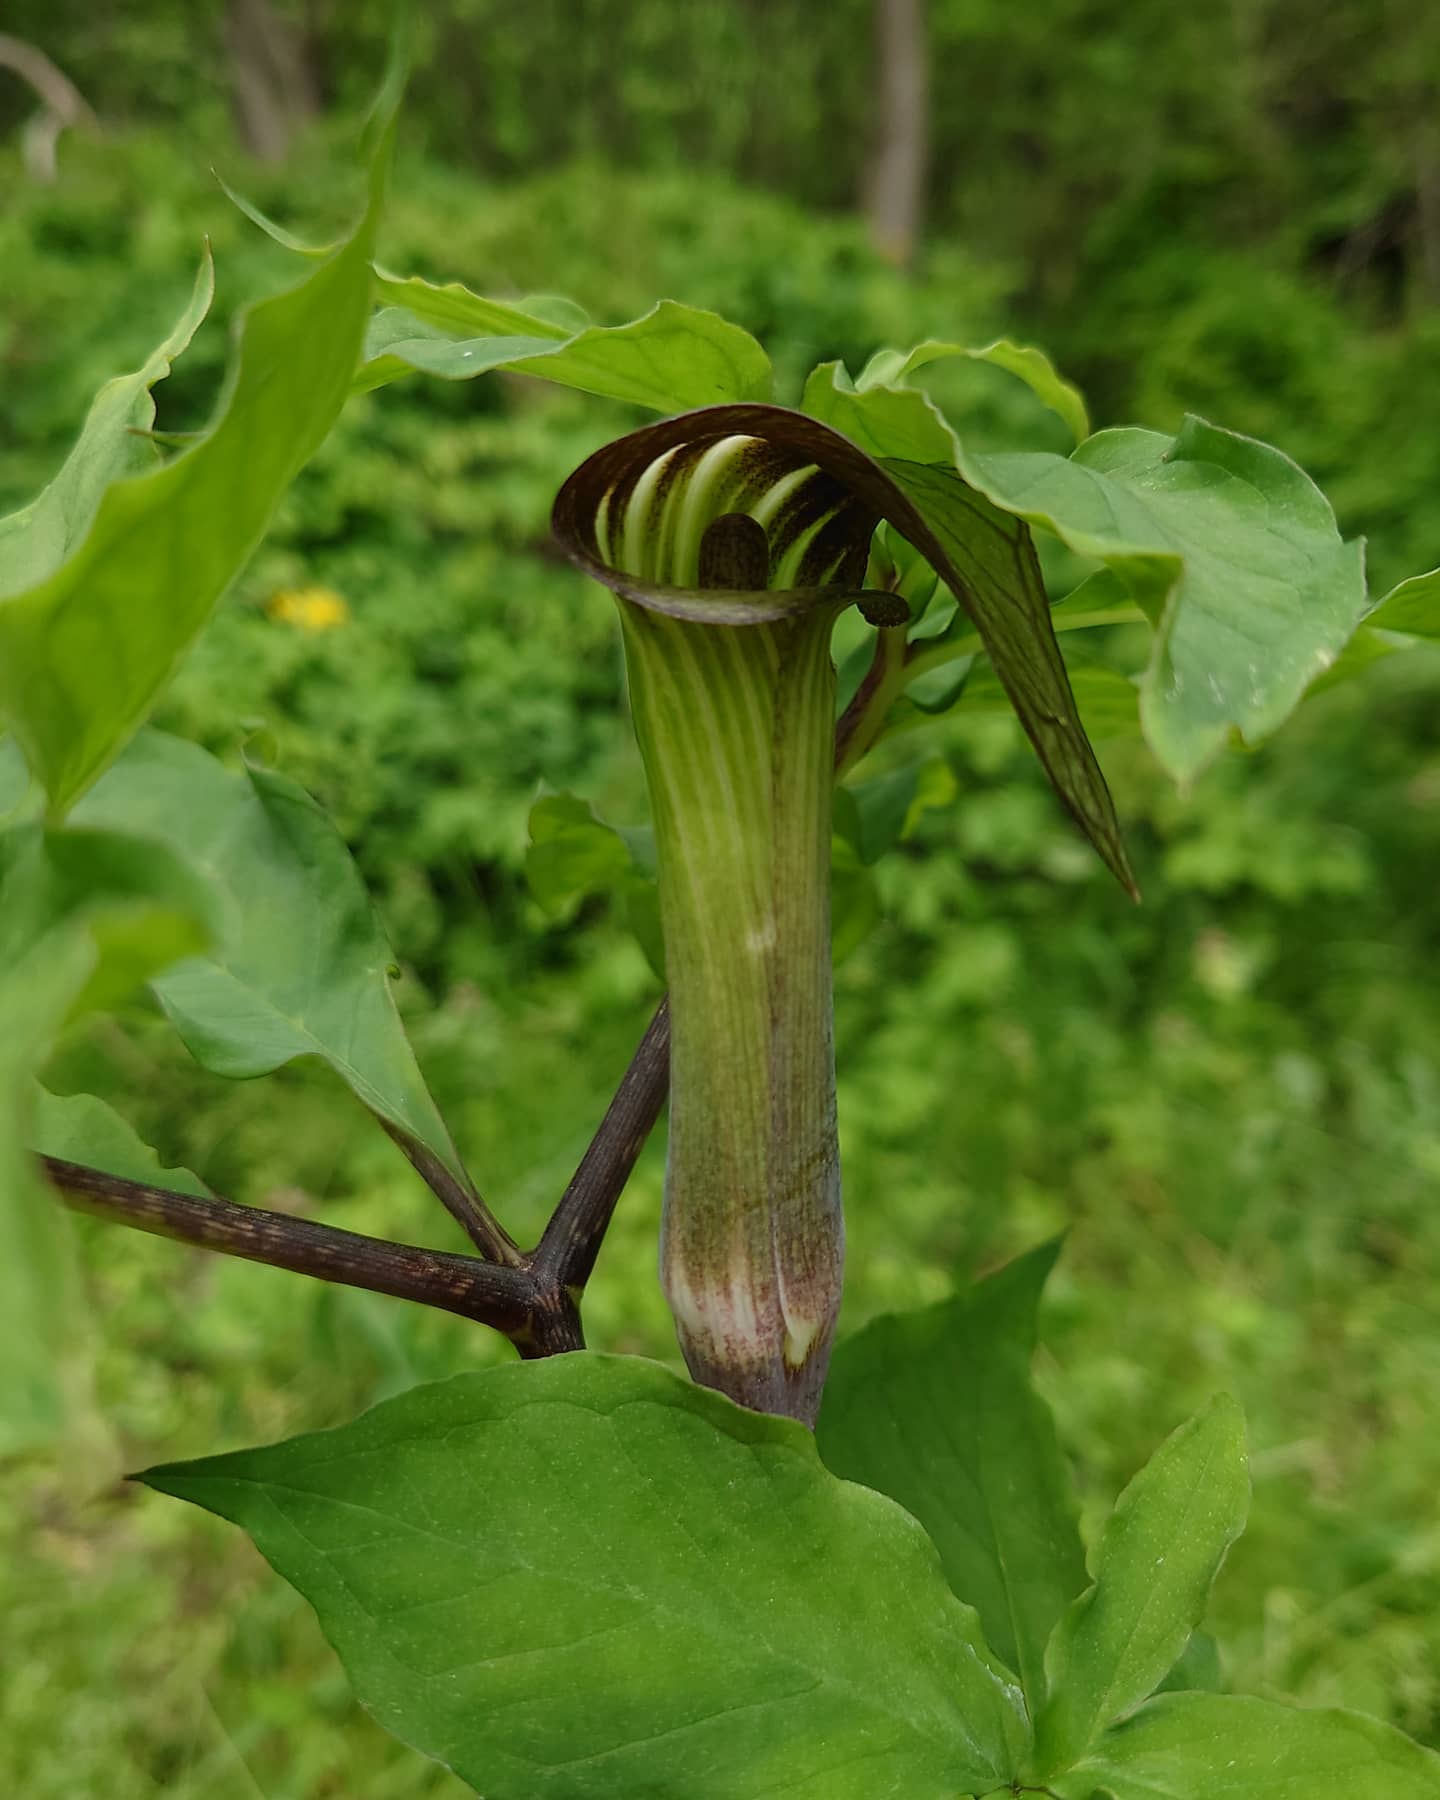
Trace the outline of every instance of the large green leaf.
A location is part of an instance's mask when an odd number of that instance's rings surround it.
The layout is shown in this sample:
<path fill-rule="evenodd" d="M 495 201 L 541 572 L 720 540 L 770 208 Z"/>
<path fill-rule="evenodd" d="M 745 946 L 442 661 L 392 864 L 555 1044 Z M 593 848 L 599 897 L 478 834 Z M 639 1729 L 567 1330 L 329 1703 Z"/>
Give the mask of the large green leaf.
<path fill-rule="evenodd" d="M 579 1353 L 415 1389 L 340 1429 L 275 1446 L 148 1471 L 145 1481 L 242 1524 L 274 1567 L 312 1602 L 362 1701 L 389 1729 L 448 1765 L 490 1800 L 611 1800 L 618 1795 L 684 1796 L 684 1800 L 900 1800 L 955 1800 L 1009 1783 L 1025 1738 L 1018 1693 L 989 1664 L 973 1613 L 950 1594 L 925 1534 L 892 1503 L 828 1474 L 802 1426 L 745 1410 L 646 1361 Z"/>
<path fill-rule="evenodd" d="M 1365 620 L 1366 626 L 1428 638 L 1440 638 L 1440 568 L 1405 580 L 1387 593 Z"/>
<path fill-rule="evenodd" d="M 1271 447 L 1189 417 L 1176 438 L 1139 430 L 1104 431 L 1084 441 L 1069 458 L 1046 453 L 970 455 L 930 399 L 915 388 L 851 384 L 841 364 L 827 364 L 811 373 L 803 406 L 878 457 L 951 466 L 1000 508 L 1058 536 L 1079 554 L 1098 559 L 1149 617 L 1157 637 L 1140 696 L 1145 737 L 1164 765 L 1179 778 L 1190 778 L 1222 747 L 1233 728 L 1251 742 L 1274 730 L 1340 653 L 1365 612 L 1363 546 L 1342 541 L 1326 498 L 1290 459 Z M 1405 585 L 1404 616 L 1428 615 L 1432 596 L 1425 576 Z"/>
<path fill-rule="evenodd" d="M 163 847 L 90 831 L 46 832 L 32 823 L 0 833 L 0 1370 L 0 1455 L 28 1449 L 68 1430 L 88 1412 L 88 1343 L 68 1219 L 38 1177 L 28 1148 L 34 1140 L 37 1095 L 32 1076 L 66 1021 L 87 1006 L 112 1003 L 170 961 L 208 943 L 208 896 L 201 882 Z"/>
<path fill-rule="evenodd" d="M 190 299 L 173 329 L 135 372 L 113 378 L 98 391 L 76 444 L 53 480 L 32 503 L 0 521 L 0 600 L 37 584 L 54 572 L 77 546 L 92 523 L 106 488 L 114 481 L 154 465 L 159 454 L 146 434 L 156 415 L 150 389 L 169 373 L 173 360 L 185 350 L 209 307 L 214 292 L 213 265 L 207 248 Z"/>
<path fill-rule="evenodd" d="M 370 306 L 370 252 L 381 204 L 386 154 L 373 165 L 369 206 L 355 234 L 293 291 L 256 306 L 245 319 L 234 369 L 217 420 L 201 440 L 159 470 L 115 482 L 105 492 L 86 534 L 56 569 L 0 602 L 0 709 L 48 793 L 52 812 L 64 812 L 109 763 L 143 719 L 225 589 L 258 543 L 287 487 L 329 431 L 350 390 Z"/>
<path fill-rule="evenodd" d="M 1141 718 L 1148 741 L 1164 765 L 1181 780 L 1194 776 L 1236 730 L 1251 743 L 1273 731 L 1296 706 L 1312 680 L 1335 661 L 1366 608 L 1362 545 L 1342 542 L 1329 503 L 1304 473 L 1278 450 L 1190 417 L 1175 438 L 1134 429 L 1100 432 L 1068 458 L 1031 453 L 962 457 L 964 474 L 1000 507 L 1054 533 L 1080 554 L 1096 558 L 1115 573 L 1152 622 L 1156 639 L 1141 691 Z"/>
<path fill-rule="evenodd" d="M 1243 1528 L 1250 1498 L 1243 1417 L 1235 1401 L 1220 1395 L 1200 1414 L 1172 1435 L 1121 1495 L 1092 1560 L 1093 1584 L 1058 1624 L 1045 1655 L 1050 1697 L 1036 1720 L 1036 1769 L 1041 1779 L 1072 1766 L 1108 1723 L 1129 1713 L 1151 1694 L 1182 1654 L 1203 1613 L 1217 1571 L 1228 1548 Z"/>
<path fill-rule="evenodd" d="M 376 276 L 377 293 L 388 303 L 373 319 L 366 339 L 365 359 L 356 384 L 361 390 L 377 387 L 416 370 L 450 379 L 466 379 L 501 368 L 667 413 L 727 401 L 769 400 L 773 386 L 772 365 L 752 335 L 714 313 L 664 300 L 637 320 L 616 327 L 558 324 L 555 303 L 503 303 L 481 298 L 458 284 L 436 286 L 422 280 Z"/>
<path fill-rule="evenodd" d="M 320 807 L 287 777 L 258 767 L 234 773 L 194 744 L 146 730 L 76 809 L 75 822 L 104 824 L 166 845 L 204 872 L 224 904 L 221 941 L 214 955 L 190 958 L 154 983 L 160 1002 L 198 1061 L 218 1074 L 238 1078 L 264 1074 L 297 1057 L 315 1055 L 333 1067 L 366 1105 L 408 1139 L 425 1146 L 463 1181 L 460 1159 L 426 1088 L 395 1008 L 389 981 L 392 951 L 345 845 Z"/>
<path fill-rule="evenodd" d="M 1039 1298 L 1059 1247 L 1048 1245 L 1013 1262 L 967 1292 L 922 1311 L 882 1317 L 839 1346 L 833 1359 L 818 1427 L 820 1454 L 833 1472 L 887 1493 L 914 1514 L 937 1545 L 954 1592 L 977 1608 L 987 1640 L 1020 1674 L 1033 1711 L 1044 1697 L 1044 1651 L 1051 1630 L 1085 1583 L 1085 1566 L 1067 1472 L 1049 1412 L 1029 1380 Z"/>
<path fill-rule="evenodd" d="M 1162 1696 L 1143 1707 L 1132 1719 L 1106 1734 L 1086 1761 L 1048 1785 L 1059 1800 L 1091 1800 L 1094 1794 L 1112 1800 L 1440 1800 L 1440 1759 L 1390 1727 L 1352 1712 L 1298 1710 L 1257 1699 L 1189 1693 Z"/>
<path fill-rule="evenodd" d="M 1064 420 L 1078 443 L 1090 435 L 1088 414 L 1080 391 L 1061 377 L 1047 356 L 1036 347 L 1019 345 L 1004 338 L 976 348 L 949 342 L 928 340 L 906 352 L 888 349 L 875 352 L 854 382 L 855 391 L 902 385 L 911 374 L 934 361 L 956 358 L 984 362 L 1003 369 L 1025 382 L 1042 402 Z"/>

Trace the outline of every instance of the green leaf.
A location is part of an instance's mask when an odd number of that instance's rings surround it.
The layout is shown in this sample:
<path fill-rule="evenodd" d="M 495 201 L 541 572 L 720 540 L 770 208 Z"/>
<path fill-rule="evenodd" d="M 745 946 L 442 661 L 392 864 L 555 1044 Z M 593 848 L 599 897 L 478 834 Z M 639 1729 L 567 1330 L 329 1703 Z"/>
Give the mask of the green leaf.
<path fill-rule="evenodd" d="M 538 904 L 554 919 L 569 919 L 582 901 L 599 896 L 615 901 L 657 975 L 664 978 L 664 945 L 660 920 L 652 834 L 647 830 L 622 832 L 602 821 L 588 803 L 571 793 L 543 795 L 531 809 L 525 862 L 526 880 Z"/>
<path fill-rule="evenodd" d="M 1362 676 L 1378 662 L 1398 653 L 1401 646 L 1363 624 L 1342 650 L 1332 665 L 1314 680 L 1306 690 L 1307 699 Z"/>
<path fill-rule="evenodd" d="M 389 1729 L 450 1767 L 490 1800 L 612 1800 L 613 1795 L 684 1795 L 686 1800 L 872 1800 L 879 1794 L 950 1798 L 989 1792 L 1012 1779 L 1025 1733 L 1019 1697 L 987 1661 L 974 1615 L 947 1591 L 931 1544 L 900 1508 L 828 1474 L 802 1426 L 745 1410 L 646 1361 L 581 1353 L 461 1377 L 404 1394 L 340 1429 L 261 1449 L 148 1471 L 142 1480 L 243 1525 L 271 1564 L 313 1604 L 363 1703 Z"/>
<path fill-rule="evenodd" d="M 371 243 L 380 211 L 386 155 L 380 154 L 372 171 L 370 204 L 355 234 L 293 291 L 258 305 L 245 317 L 235 369 L 216 422 L 202 440 L 157 470 L 113 483 L 105 492 L 87 533 L 57 569 L 0 602 L 0 707 L 57 814 L 64 812 L 104 769 L 140 724 L 222 594 L 260 540 L 290 482 L 324 439 L 348 395 L 369 309 Z"/>
<path fill-rule="evenodd" d="M 774 377 L 767 355 L 750 334 L 713 313 L 664 299 L 640 318 L 618 327 L 576 326 L 552 297 L 517 305 L 487 300 L 454 283 L 440 288 L 417 278 L 377 277 L 377 291 L 389 304 L 374 317 L 366 339 L 364 364 L 356 380 L 359 390 L 378 387 L 416 370 L 456 381 L 503 369 L 667 413 L 727 401 L 768 400 Z"/>
<path fill-rule="evenodd" d="M 882 907 L 875 877 L 861 859 L 852 842 L 844 836 L 836 835 L 832 839 L 830 895 L 832 962 L 837 966 L 848 958 L 869 936 L 881 919 Z"/>
<path fill-rule="evenodd" d="M 32 1096 L 30 1146 L 35 1152 L 96 1168 L 110 1175 L 204 1198 L 212 1191 L 188 1168 L 164 1166 L 155 1150 L 141 1139 L 129 1122 L 96 1095 L 83 1093 L 60 1097 L 36 1083 Z"/>
<path fill-rule="evenodd" d="M 1057 632 L 1081 629 L 1092 623 L 1142 623 L 1146 617 L 1135 604 L 1125 583 L 1111 569 L 1101 569 L 1092 573 L 1051 607 L 1051 616 Z"/>
<path fill-rule="evenodd" d="M 1148 1703 L 1129 1721 L 1106 1734 L 1090 1757 L 1049 1786 L 1060 1800 L 1089 1800 L 1098 1793 L 1114 1800 L 1369 1800 L 1440 1800 L 1440 1759 L 1390 1727 L 1356 1713 L 1336 1710 L 1304 1711 L 1257 1699 L 1189 1693 L 1162 1696 Z"/>
<path fill-rule="evenodd" d="M 150 389 L 168 374 L 174 360 L 185 350 L 209 308 L 214 292 L 213 264 L 207 246 L 189 302 L 172 329 L 136 372 L 114 378 L 98 391 L 77 442 L 56 476 L 33 502 L 0 521 L 0 600 L 44 581 L 75 550 L 92 523 L 106 487 L 115 480 L 152 466 L 159 458 L 148 433 L 156 413 Z"/>
<path fill-rule="evenodd" d="M 0 976 L 0 1201 L 0 1425 L 0 1458 L 33 1450 L 76 1429 L 90 1412 L 89 1351 L 71 1221 L 39 1177 L 28 1147 L 31 1139 L 32 1072 L 44 1055 L 91 969 L 93 952 L 80 931 L 58 933 L 45 954 Z"/>
<path fill-rule="evenodd" d="M 74 1430 L 89 1415 L 88 1342 L 70 1221 L 37 1175 L 30 1151 L 37 1091 L 32 1076 L 65 1023 L 88 1005 L 112 1003 L 171 959 L 207 942 L 208 893 L 194 875 L 161 847 L 88 831 L 50 832 L 28 823 L 0 835 L 0 1210 L 0 1455 L 23 1451 Z"/>
<path fill-rule="evenodd" d="M 1190 417 L 1176 438 L 1134 429 L 1102 432 L 1068 458 L 1030 453 L 962 458 L 963 473 L 999 506 L 1054 533 L 1079 554 L 1097 559 L 1118 576 L 1155 627 L 1155 645 L 1141 690 L 1141 717 L 1148 742 L 1175 777 L 1189 780 L 1221 749 L 1233 728 L 1251 743 L 1278 728 L 1316 676 L 1331 665 L 1360 621 L 1366 604 L 1362 545 L 1342 542 L 1329 503 L 1303 472 L 1278 450 Z"/>
<path fill-rule="evenodd" d="M 892 457 L 918 463 L 940 463 L 953 468 L 960 448 L 955 434 L 929 396 L 917 389 L 872 386 L 861 392 L 851 381 L 844 365 L 838 361 L 820 365 L 808 376 L 801 403 L 803 412 L 829 425 L 877 459 Z"/>
<path fill-rule="evenodd" d="M 966 1292 L 922 1311 L 882 1317 L 837 1347 L 817 1428 L 821 1456 L 834 1473 L 889 1494 L 917 1518 L 937 1545 L 953 1591 L 977 1608 L 986 1639 L 1020 1675 L 1033 1713 L 1043 1698 L 1045 1642 L 1065 1608 L 1084 1585 L 1085 1569 L 1069 1478 L 1048 1409 L 1035 1393 L 1030 1378 L 1040 1295 L 1059 1248 L 1052 1243 L 1016 1260 Z"/>
<path fill-rule="evenodd" d="M 1026 383 L 1043 403 L 1064 420 L 1078 444 L 1090 435 L 1088 415 L 1081 392 L 1061 377 L 1047 356 L 1036 347 L 1018 345 L 1005 338 L 977 348 L 930 339 L 907 352 L 882 350 L 875 353 L 855 381 L 855 390 L 861 392 L 881 387 L 899 387 L 916 370 L 938 360 L 957 357 L 984 362 L 1000 367 Z"/>
<path fill-rule="evenodd" d="M 1072 649 L 1066 656 L 1067 677 L 1084 727 L 1091 740 L 1101 741 L 1140 734 L 1139 693 L 1135 680 Z M 1012 711 L 1008 697 L 989 665 L 977 668 L 964 687 L 963 700 L 967 709 L 997 712 Z"/>
<path fill-rule="evenodd" d="M 1428 638 L 1440 638 L 1440 568 L 1405 580 L 1392 589 L 1365 618 L 1365 626 Z"/>
<path fill-rule="evenodd" d="M 200 747 L 147 730 L 76 809 L 75 821 L 102 823 L 168 846 L 205 872 L 224 905 L 221 939 L 216 955 L 188 959 L 153 983 L 157 997 L 197 1061 L 217 1074 L 237 1078 L 261 1075 L 301 1056 L 319 1056 L 344 1079 L 365 1105 L 407 1139 L 424 1146 L 464 1181 L 461 1161 L 424 1083 L 396 1011 L 388 980 L 393 954 L 349 853 L 323 810 L 298 786 L 276 772 L 254 767 L 232 773 Z"/>
<path fill-rule="evenodd" d="M 87 976 L 76 991 L 66 1017 L 119 1004 L 161 970 L 211 945 L 218 922 L 217 900 L 205 879 L 172 851 L 110 829 L 50 831 L 35 823 L 0 833 L 0 968 L 13 968 L 30 958 L 43 960 L 62 936 L 75 935 L 87 946 Z"/>
<path fill-rule="evenodd" d="M 880 466 L 919 511 L 951 566 L 940 571 L 952 581 L 981 637 L 991 661 L 1056 790 L 1117 878 L 1133 893 L 1134 884 L 1110 795 L 1081 722 L 1049 615 L 1049 604 L 1030 532 L 1024 524 L 999 509 L 949 469 L 885 457 Z"/>
<path fill-rule="evenodd" d="M 866 866 L 872 865 L 896 844 L 910 837 L 927 811 L 944 809 L 954 802 L 959 790 L 951 767 L 941 757 L 932 756 L 866 782 L 845 784 L 835 789 L 835 824 Z"/>
<path fill-rule="evenodd" d="M 1041 1779 L 1072 1766 L 1108 1723 L 1127 1714 L 1152 1693 L 1180 1656 L 1203 1615 L 1212 1584 L 1227 1549 L 1243 1529 L 1250 1498 L 1243 1415 L 1234 1401 L 1223 1395 L 1166 1441 L 1121 1495 L 1090 1565 L 1094 1583 L 1058 1624 L 1045 1654 L 1050 1697 L 1036 1721 L 1036 1766 Z"/>
<path fill-rule="evenodd" d="M 555 919 L 568 918 L 582 899 L 616 890 L 635 868 L 633 855 L 618 831 L 601 820 L 588 802 L 569 792 L 543 795 L 532 807 L 529 817 L 529 840 L 525 860 L 527 883 L 540 906 Z"/>
<path fill-rule="evenodd" d="M 1204 1631 L 1193 1632 L 1185 1649 L 1156 1691 L 1160 1693 L 1199 1690 L 1218 1693 L 1224 1690 L 1218 1646 L 1214 1638 Z"/>

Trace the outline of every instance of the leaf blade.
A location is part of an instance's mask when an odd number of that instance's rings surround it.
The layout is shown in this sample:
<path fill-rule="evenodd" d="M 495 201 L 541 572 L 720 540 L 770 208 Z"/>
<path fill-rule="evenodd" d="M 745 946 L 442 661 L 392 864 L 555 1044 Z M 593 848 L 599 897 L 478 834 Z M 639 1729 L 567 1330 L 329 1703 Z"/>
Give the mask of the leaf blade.
<path fill-rule="evenodd" d="M 1390 1727 L 1356 1713 L 1337 1710 L 1305 1711 L 1254 1698 L 1187 1693 L 1160 1696 L 1103 1738 L 1092 1755 L 1053 1785 L 1061 1800 L 1087 1800 L 1099 1790 L 1117 1800 L 1191 1800 L 1200 1793 L 1208 1800 L 1436 1800 L 1440 1793 L 1440 1759 Z"/>
<path fill-rule="evenodd" d="M 1365 618 L 1365 626 L 1427 638 L 1440 638 L 1440 568 L 1406 579 L 1391 589 Z"/>
<path fill-rule="evenodd" d="M 376 281 L 381 296 L 392 303 L 372 320 L 357 386 L 368 390 L 415 370 L 456 381 L 503 369 L 663 412 L 733 401 L 768 401 L 774 378 L 767 355 L 750 334 L 713 313 L 663 299 L 638 319 L 616 327 L 585 325 L 575 331 L 555 322 L 553 303 L 541 311 L 485 299 L 454 283 L 440 288 L 416 278 L 380 277 Z"/>
<path fill-rule="evenodd" d="M 620 1792 L 684 1792 L 689 1800 L 785 1793 L 799 1800 L 988 1791 L 1010 1776 L 1022 1729 L 1013 1694 L 990 1669 L 972 1634 L 973 1617 L 948 1595 L 923 1534 L 894 1506 L 826 1475 L 803 1429 L 737 1408 L 649 1363 L 585 1353 L 486 1372 L 410 1392 L 336 1431 L 265 1449 L 147 1472 L 146 1482 L 243 1523 L 273 1565 L 312 1599 L 363 1700 L 384 1723 L 496 1800 L 594 1800 Z M 884 1657 L 847 1629 L 859 1606 L 873 1623 Z M 846 1581 L 816 1582 L 827 1553 Z M 890 1603 L 894 1591 L 907 1593 L 906 1617 Z"/>
<path fill-rule="evenodd" d="M 1050 1696 L 1036 1723 L 1036 1759 L 1042 1778 L 1072 1765 L 1107 1724 L 1141 1704 L 1176 1662 L 1202 1618 L 1212 1583 L 1229 1546 L 1243 1529 L 1249 1498 L 1243 1415 L 1235 1402 L 1222 1394 L 1166 1441 L 1121 1495 L 1092 1561 L 1093 1584 L 1058 1624 L 1045 1654 Z"/>
<path fill-rule="evenodd" d="M 190 1169 L 163 1164 L 156 1150 L 141 1138 L 129 1121 L 96 1095 L 84 1093 L 61 1096 L 36 1083 L 32 1100 L 30 1147 L 37 1153 L 84 1165 L 121 1178 L 203 1198 L 211 1196 L 211 1190 Z"/>
<path fill-rule="evenodd" d="M 971 1289 L 920 1312 L 881 1317 L 839 1346 L 833 1359 L 817 1433 L 821 1455 L 834 1472 L 888 1494 L 915 1515 L 937 1546 L 953 1592 L 977 1608 L 987 1640 L 1003 1660 L 1019 1671 L 1033 1713 L 1044 1695 L 1044 1645 L 1065 1608 L 1085 1583 L 1085 1566 L 1068 1475 L 1049 1412 L 1030 1382 L 1040 1296 L 1059 1249 L 1052 1243 L 1018 1259 Z"/>
<path fill-rule="evenodd" d="M 949 469 L 884 457 L 880 465 L 922 515 L 944 556 L 941 574 L 954 585 L 983 642 L 991 662 L 1056 791 L 1112 872 L 1132 896 L 1138 894 L 1110 793 L 1082 723 L 1051 620 L 1049 604 L 1030 531 Z"/>
<path fill-rule="evenodd" d="M 155 452 L 144 436 L 156 416 L 151 389 L 170 372 L 172 364 L 188 346 L 214 298 L 214 267 L 207 245 L 189 301 L 172 328 L 137 371 L 111 379 L 98 391 L 76 442 L 54 479 L 24 508 L 0 520 L 0 601 L 45 579 L 63 562 L 87 532 L 109 482 L 155 461 Z"/>
<path fill-rule="evenodd" d="M 1062 377 L 1042 350 L 1002 338 L 977 348 L 940 340 L 928 340 L 905 352 L 883 350 L 875 353 L 855 381 L 856 390 L 861 392 L 878 387 L 896 387 L 904 384 L 908 376 L 934 361 L 957 358 L 979 361 L 1001 368 L 1024 382 L 1048 408 L 1064 421 L 1078 444 L 1091 435 L 1088 414 L 1081 391 Z"/>
<path fill-rule="evenodd" d="M 1221 750 L 1233 728 L 1252 743 L 1274 731 L 1345 645 L 1365 614 L 1363 545 L 1342 542 L 1327 501 L 1297 466 L 1279 451 L 1191 416 L 1176 437 L 1132 429 L 1101 432 L 1067 458 L 1035 453 L 961 457 L 964 474 L 999 506 L 1056 535 L 1080 554 L 1095 558 L 1119 576 L 1151 621 L 1156 638 L 1141 690 L 1141 718 L 1149 745 L 1174 777 L 1190 780 Z"/>
<path fill-rule="evenodd" d="M 381 207 L 387 154 L 383 150 L 372 169 L 369 204 L 355 232 L 298 287 L 255 306 L 246 316 L 235 367 L 214 427 L 197 443 L 158 470 L 110 484 L 82 541 L 53 573 L 0 602 L 0 707 L 48 794 L 52 814 L 62 814 L 106 767 L 141 722 L 230 581 L 258 543 L 288 485 L 327 434 L 348 394 L 369 308 L 371 246 Z"/>
<path fill-rule="evenodd" d="M 215 955 L 192 957 L 153 983 L 160 1003 L 197 1060 L 213 1072 L 236 1080 L 264 1074 L 299 1056 L 315 1055 L 329 1064 L 371 1110 L 438 1156 L 458 1179 L 466 1180 L 457 1151 L 424 1082 L 395 1007 L 388 975 L 394 956 L 348 851 L 324 812 L 304 791 L 279 773 L 254 767 L 233 773 L 196 745 L 147 729 L 76 808 L 75 821 L 104 823 L 166 845 L 207 872 L 225 908 L 221 942 Z"/>
<path fill-rule="evenodd" d="M 49 832 L 28 822 L 0 833 L 0 1135 L 0 1451 L 0 1455 L 34 1449 L 92 1418 L 87 1327 L 70 1221 L 38 1175 L 31 1151 L 38 1093 L 33 1077 L 67 1020 L 91 1006 L 113 1002 L 171 960 L 207 943 L 210 897 L 190 871 L 157 846 L 94 831 Z"/>

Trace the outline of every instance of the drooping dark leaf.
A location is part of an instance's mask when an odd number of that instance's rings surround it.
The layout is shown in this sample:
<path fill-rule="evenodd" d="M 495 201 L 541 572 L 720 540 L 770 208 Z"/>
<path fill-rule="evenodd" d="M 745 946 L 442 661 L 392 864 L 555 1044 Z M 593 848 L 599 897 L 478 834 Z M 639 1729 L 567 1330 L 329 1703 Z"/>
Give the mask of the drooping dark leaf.
<path fill-rule="evenodd" d="M 1109 793 L 1081 722 L 1050 617 L 1049 601 L 1028 527 L 1000 509 L 949 469 L 886 458 L 880 466 L 914 505 L 934 539 L 942 561 L 936 563 L 969 614 L 990 659 L 1055 788 L 1112 870 L 1132 894 L 1136 891 Z"/>

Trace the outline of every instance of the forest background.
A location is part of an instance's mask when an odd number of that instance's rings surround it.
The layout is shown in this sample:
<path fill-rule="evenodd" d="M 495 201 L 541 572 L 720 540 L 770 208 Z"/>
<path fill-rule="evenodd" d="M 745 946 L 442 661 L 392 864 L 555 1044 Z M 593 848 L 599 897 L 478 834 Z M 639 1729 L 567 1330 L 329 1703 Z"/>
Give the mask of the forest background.
<path fill-rule="evenodd" d="M 1180 795 L 1126 738 L 1100 744 L 1147 900 L 1132 910 L 1062 819 L 1013 724 L 962 705 L 927 742 L 926 800 L 901 854 L 873 872 L 836 984 L 849 1235 L 848 1326 L 1069 1228 L 1046 1316 L 1041 1378 L 1096 1515 L 1169 1428 L 1224 1386 L 1250 1415 L 1257 1505 L 1213 1607 L 1238 1688 L 1371 1711 L 1440 1744 L 1440 901 L 1440 653 L 1417 650 L 1311 700 L 1271 746 L 1233 754 Z M 1011 335 L 1043 344 L 1087 394 L 1096 420 L 1174 430 L 1186 409 L 1289 450 L 1369 541 L 1373 591 L 1440 560 L 1440 9 L 1398 0 L 1240 0 L 1202 9 L 1171 0 L 450 0 L 418 10 L 418 56 L 381 260 L 490 294 L 565 293 L 611 324 L 666 296 L 718 309 L 761 337 L 789 385 L 822 356 L 858 366 L 877 345 Z M 580 457 L 633 420 L 624 409 L 509 378 L 407 384 L 353 403 L 168 697 L 157 722 L 230 755 L 251 731 L 333 811 L 370 882 L 404 968 L 399 993 L 430 1081 L 484 1187 L 523 1238 L 554 1204 L 659 991 L 615 900 L 562 900 L 527 881 L 527 816 L 542 788 L 577 791 L 622 825 L 644 817 L 612 608 L 558 561 L 545 536 L 550 498 Z M 459 1799 L 460 1784 L 383 1736 L 356 1706 L 308 1611 L 233 1531 L 119 1482 L 116 1471 L 336 1423 L 387 1392 L 506 1353 L 460 1321 L 85 1223 L 111 1448 L 81 1463 L 16 1465 L 0 1474 L 0 1790 L 35 1800 Z M 0 43 L 0 512 L 33 494 L 59 463 L 94 389 L 162 336 L 210 235 L 222 304 L 159 399 L 162 426 L 195 426 L 210 408 L 236 306 L 295 277 L 293 263 L 230 206 L 211 168 L 312 241 L 347 218 L 355 198 L 353 132 L 383 60 L 390 8 L 378 0 L 7 0 Z M 428 1193 L 331 1078 L 301 1064 L 258 1088 L 209 1080 L 140 1009 L 69 1041 L 51 1080 L 110 1096 L 150 1141 L 230 1195 L 420 1242 L 452 1243 Z M 586 1308 L 592 1343 L 673 1357 L 653 1263 L 664 1143 L 657 1137 L 630 1186 Z M 1026 444 L 1044 427 L 998 371 L 975 367 L 932 384 L 975 444 Z"/>

